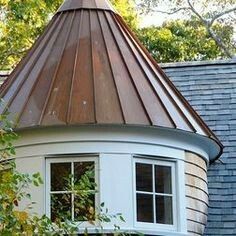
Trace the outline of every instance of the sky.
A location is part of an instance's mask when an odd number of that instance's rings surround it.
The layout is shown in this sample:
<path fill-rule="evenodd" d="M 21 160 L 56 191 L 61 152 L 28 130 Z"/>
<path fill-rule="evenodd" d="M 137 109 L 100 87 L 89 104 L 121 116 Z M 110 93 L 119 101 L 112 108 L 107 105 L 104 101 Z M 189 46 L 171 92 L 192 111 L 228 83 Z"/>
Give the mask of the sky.
<path fill-rule="evenodd" d="M 150 13 L 144 16 L 142 14 L 140 22 L 140 27 L 145 27 L 153 25 L 159 26 L 162 25 L 163 22 L 168 20 L 181 19 L 179 18 L 183 19 L 183 15 L 181 13 L 177 13 L 173 15 L 169 15 L 161 13 Z M 168 7 L 164 5 L 160 5 L 159 8 L 160 9 L 164 11 L 168 11 Z"/>
<path fill-rule="evenodd" d="M 145 16 L 142 16 L 140 22 L 140 27 L 145 27 L 153 25 L 160 26 L 164 21 L 177 19 L 182 18 L 182 19 L 184 18 L 179 15 L 180 14 L 176 14 L 171 16 L 166 14 L 158 13 L 152 13 L 154 14 L 149 14 Z"/>
<path fill-rule="evenodd" d="M 149 14 L 147 15 L 142 17 L 141 21 L 140 22 L 140 27 L 145 27 L 153 25 L 157 25 L 158 26 L 162 24 L 166 19 L 166 18 L 167 17 L 162 14 Z"/>

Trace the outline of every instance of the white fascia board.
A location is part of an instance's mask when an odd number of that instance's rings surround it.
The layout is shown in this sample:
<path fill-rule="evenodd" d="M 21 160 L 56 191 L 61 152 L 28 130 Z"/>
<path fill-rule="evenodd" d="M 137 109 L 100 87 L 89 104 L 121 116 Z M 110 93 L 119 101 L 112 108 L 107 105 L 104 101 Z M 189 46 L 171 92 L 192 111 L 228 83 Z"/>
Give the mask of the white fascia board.
<path fill-rule="evenodd" d="M 101 126 L 88 125 L 86 126 L 62 127 L 56 127 L 32 129 L 20 130 L 18 132 L 21 138 L 14 144 L 18 149 L 17 151 L 25 155 L 31 150 L 35 150 L 30 154 L 34 153 L 36 156 L 43 146 L 49 155 L 56 151 L 51 146 L 55 146 L 56 150 L 59 149 L 57 154 L 71 152 L 77 153 L 79 144 L 81 152 L 87 153 L 98 152 L 124 153 L 151 154 L 156 155 L 158 151 L 161 155 L 176 158 L 176 153 L 173 151 L 188 151 L 202 156 L 207 162 L 215 157 L 219 151 L 218 145 L 212 140 L 206 137 L 192 133 L 177 130 L 162 128 L 155 128 L 132 126 L 105 125 Z M 150 152 L 146 153 L 144 146 Z M 178 157 L 184 159 L 184 156 L 178 155 Z M 63 146 L 61 151 L 60 149 L 61 143 Z"/>

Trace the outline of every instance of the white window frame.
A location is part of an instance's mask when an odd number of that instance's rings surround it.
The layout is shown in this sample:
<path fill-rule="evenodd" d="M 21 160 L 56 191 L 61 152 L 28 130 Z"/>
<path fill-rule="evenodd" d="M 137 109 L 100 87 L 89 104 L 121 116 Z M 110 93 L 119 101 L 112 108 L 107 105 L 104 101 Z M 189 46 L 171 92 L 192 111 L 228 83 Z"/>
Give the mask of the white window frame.
<path fill-rule="evenodd" d="M 133 159 L 133 178 L 134 206 L 134 216 L 135 228 L 140 229 L 154 230 L 161 231 L 177 231 L 178 227 L 177 216 L 177 204 L 176 177 L 177 176 L 176 169 L 176 161 L 172 160 L 165 160 L 164 162 L 163 158 L 142 156 L 134 156 Z M 136 163 L 147 164 L 162 166 L 166 166 L 171 167 L 171 171 L 172 191 L 172 201 L 173 224 L 165 224 L 155 223 L 141 222 L 137 221 L 137 195 L 136 193 L 141 191 L 136 191 Z M 154 208 L 154 215 L 156 214 Z M 154 204 L 153 209 L 155 206 Z"/>
<path fill-rule="evenodd" d="M 99 178 L 98 174 L 99 166 L 99 161 L 98 156 L 78 155 L 72 157 L 66 156 L 58 156 L 46 158 L 46 182 L 45 186 L 46 190 L 45 189 L 46 197 L 45 206 L 46 212 L 46 216 L 50 218 L 51 218 L 51 185 L 50 187 L 51 181 L 51 163 L 65 163 L 86 162 L 94 162 L 95 166 L 95 177 L 96 189 L 98 192 L 99 188 L 99 181 L 98 183 Z M 93 228 L 96 226 L 98 226 L 99 222 L 94 221 L 95 225 L 88 222 L 78 222 L 79 225 L 81 229 L 86 228 Z M 97 191 L 95 194 L 95 209 L 98 207 L 99 203 L 99 194 Z M 73 215 L 73 210 L 72 213 Z"/>

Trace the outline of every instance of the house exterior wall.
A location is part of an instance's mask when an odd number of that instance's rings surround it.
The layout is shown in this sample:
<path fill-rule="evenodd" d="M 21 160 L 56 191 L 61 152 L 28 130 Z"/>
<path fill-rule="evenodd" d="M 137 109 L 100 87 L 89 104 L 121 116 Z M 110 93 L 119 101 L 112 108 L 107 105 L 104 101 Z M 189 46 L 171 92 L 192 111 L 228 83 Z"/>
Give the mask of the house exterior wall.
<path fill-rule="evenodd" d="M 37 155 L 37 156 L 17 157 L 16 160 L 17 170 L 22 173 L 34 174 L 39 172 L 42 177 L 44 178 L 45 174 L 45 157 L 43 156 Z M 31 185 L 29 189 L 26 190 L 31 194 L 32 198 L 33 199 L 31 200 L 37 204 L 32 205 L 33 208 L 30 211 L 31 214 L 44 215 L 45 213 L 45 206 L 44 202 L 45 198 L 45 182 L 44 180 L 44 184 L 37 187 L 33 185 Z M 31 201 L 26 199 L 21 203 L 20 208 L 24 209 Z"/>
<path fill-rule="evenodd" d="M 185 167 L 185 173 L 186 199 L 187 221 L 187 228 L 190 235 L 203 235 L 207 221 L 208 207 L 208 201 L 209 195 L 208 197 L 207 174 L 207 165 L 205 161 L 201 157 L 197 155 L 192 153 L 186 152 Z"/>

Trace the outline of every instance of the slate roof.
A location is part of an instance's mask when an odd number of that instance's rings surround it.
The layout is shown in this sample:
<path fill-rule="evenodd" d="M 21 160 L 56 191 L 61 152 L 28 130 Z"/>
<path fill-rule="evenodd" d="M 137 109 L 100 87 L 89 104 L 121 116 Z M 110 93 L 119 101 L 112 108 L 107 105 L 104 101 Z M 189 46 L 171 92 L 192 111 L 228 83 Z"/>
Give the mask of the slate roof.
<path fill-rule="evenodd" d="M 236 60 L 222 60 L 220 61 L 192 62 L 186 63 L 175 63 L 163 64 L 162 67 L 172 81 L 185 97 L 222 142 L 225 147 L 224 152 L 220 159 L 214 163 L 209 168 L 208 177 L 209 185 L 210 203 L 208 221 L 205 233 L 206 236 L 215 235 L 213 236 L 228 235 L 236 235 Z"/>

